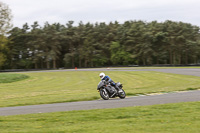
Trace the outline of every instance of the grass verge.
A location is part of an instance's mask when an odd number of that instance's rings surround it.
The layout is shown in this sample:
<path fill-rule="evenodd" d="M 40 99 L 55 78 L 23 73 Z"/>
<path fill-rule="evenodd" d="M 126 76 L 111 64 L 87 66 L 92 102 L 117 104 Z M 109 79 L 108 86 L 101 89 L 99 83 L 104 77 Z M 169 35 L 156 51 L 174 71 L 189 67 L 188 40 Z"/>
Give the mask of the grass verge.
<path fill-rule="evenodd" d="M 23 80 L 29 78 L 29 76 L 21 74 L 0 74 L 0 83 L 10 83 Z"/>
<path fill-rule="evenodd" d="M 100 80 L 98 71 L 63 71 L 59 72 L 35 72 L 22 73 L 30 78 L 28 78 L 17 82 L 7 83 L 0 83 L 0 107 L 12 106 L 29 105 L 65 102 L 78 101 L 99 99 L 100 98 L 99 94 L 96 89 L 97 85 Z M 170 74 L 158 72 L 148 71 L 107 71 L 106 74 L 110 76 L 115 82 L 119 81 L 123 84 L 125 92 L 129 95 L 144 94 L 153 93 L 166 92 L 186 90 L 192 90 L 200 88 L 200 77 L 182 75 L 174 74 Z M 8 75 L 10 76 L 10 72 Z"/>
<path fill-rule="evenodd" d="M 158 105 L 139 107 L 132 107 L 113 109 L 107 109 L 93 110 L 81 111 L 59 112 L 55 113 L 33 114 L 29 115 L 9 116 L 0 116 L 0 129 L 1 133 L 6 133 L 10 132 L 14 133 L 18 132 L 39 133 L 74 133 L 102 133 L 100 132 L 108 133 L 112 132 L 119 133 L 124 132 L 131 133 L 129 132 L 140 133 L 187 133 L 189 132 L 196 133 L 200 132 L 200 127 L 199 129 L 200 121 L 200 102 L 192 102 L 188 103 L 180 103 L 172 104 Z"/>

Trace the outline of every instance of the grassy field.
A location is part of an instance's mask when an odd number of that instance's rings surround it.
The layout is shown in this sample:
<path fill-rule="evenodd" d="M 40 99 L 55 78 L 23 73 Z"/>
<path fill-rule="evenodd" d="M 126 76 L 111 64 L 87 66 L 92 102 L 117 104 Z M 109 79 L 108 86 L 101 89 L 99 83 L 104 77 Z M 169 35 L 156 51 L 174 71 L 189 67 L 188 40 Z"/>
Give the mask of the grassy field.
<path fill-rule="evenodd" d="M 22 80 L 29 78 L 29 76 L 21 74 L 0 74 L 0 83 L 10 83 Z"/>
<path fill-rule="evenodd" d="M 24 133 L 22 132 L 30 133 L 103 133 L 153 133 L 199 133 L 200 131 L 199 124 L 200 126 L 200 102 L 192 102 L 190 103 L 182 103 L 172 104 L 158 105 L 139 107 L 131 107 L 115 109 L 102 109 L 98 110 L 76 111 L 64 112 L 50 113 L 38 114 L 24 115 L 14 116 L 0 117 L 0 133 Z"/>
<path fill-rule="evenodd" d="M 97 85 L 100 80 L 99 76 L 98 76 L 100 72 L 96 71 L 64 71 L 60 72 L 40 72 L 32 73 L 34 72 L 22 73 L 17 73 L 25 75 L 25 77 L 29 77 L 22 80 L 10 83 L 0 83 L 0 107 L 12 106 L 42 104 L 51 103 L 65 102 L 87 100 L 92 100 L 100 98 L 99 94 L 96 89 Z M 200 88 L 200 77 L 180 75 L 176 74 L 168 74 L 159 72 L 143 71 L 107 71 L 106 74 L 110 76 L 115 82 L 119 81 L 124 84 L 124 89 L 128 95 L 132 95 L 152 93 L 165 92 L 185 90 L 191 90 Z M 5 77 L 9 78 L 12 73 L 0 73 L 0 78 Z"/>

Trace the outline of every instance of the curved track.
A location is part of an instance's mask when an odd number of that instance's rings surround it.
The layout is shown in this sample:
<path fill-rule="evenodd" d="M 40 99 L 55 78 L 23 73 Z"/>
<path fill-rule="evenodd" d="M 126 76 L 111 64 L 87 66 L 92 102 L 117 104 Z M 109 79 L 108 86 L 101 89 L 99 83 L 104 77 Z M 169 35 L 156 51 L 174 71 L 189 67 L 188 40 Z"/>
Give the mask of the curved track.
<path fill-rule="evenodd" d="M 34 105 L 28 106 L 8 107 L 0 108 L 0 116 L 16 115 L 23 114 L 40 113 L 53 112 L 62 111 L 83 110 L 97 109 L 112 108 L 117 108 L 124 107 L 137 106 L 152 105 L 159 104 L 174 103 L 183 102 L 200 101 L 200 90 L 195 90 L 197 91 L 180 92 L 176 93 L 171 93 L 155 95 L 131 97 L 123 99 L 116 99 L 104 100 L 84 101 L 78 102 L 62 103 L 50 104 Z M 140 69 L 142 70 L 134 69 L 110 69 L 109 71 L 115 70 L 126 71 L 156 71 L 170 73 L 184 74 L 187 75 L 200 76 L 200 69 L 196 68 L 188 68 L 186 69 Z M 83 69 L 81 70 L 77 70 L 80 71 L 105 71 L 105 69 Z"/>

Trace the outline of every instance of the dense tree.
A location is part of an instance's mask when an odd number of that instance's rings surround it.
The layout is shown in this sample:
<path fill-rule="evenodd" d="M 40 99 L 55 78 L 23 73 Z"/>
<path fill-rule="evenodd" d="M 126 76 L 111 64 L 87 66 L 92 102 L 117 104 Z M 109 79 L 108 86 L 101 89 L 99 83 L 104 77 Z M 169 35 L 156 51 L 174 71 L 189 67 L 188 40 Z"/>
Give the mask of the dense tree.
<path fill-rule="evenodd" d="M 12 26 L 11 22 L 12 16 L 11 11 L 8 6 L 9 5 L 7 5 L 4 3 L 0 2 L 0 69 L 2 65 L 6 66 L 8 64 L 4 62 L 7 60 L 7 57 L 8 59 L 7 55 L 9 51 L 8 47 L 7 49 L 7 44 L 9 40 L 7 38 L 5 35 L 6 35 L 8 31 Z"/>
<path fill-rule="evenodd" d="M 5 36 L 1 35 L 0 36 L 0 67 L 3 66 L 4 62 L 5 63 L 7 56 L 6 58 L 6 54 L 8 50 L 6 45 L 8 40 Z"/>
<path fill-rule="evenodd" d="M 123 65 L 127 65 L 131 62 L 131 58 L 129 57 L 131 57 L 130 53 L 126 52 L 123 45 L 122 47 L 119 43 L 120 42 L 112 42 L 111 47 L 110 45 L 111 55 L 111 60 L 113 63 L 113 65 L 119 65 L 119 64 Z"/>
<path fill-rule="evenodd" d="M 64 39 L 65 37 L 65 45 L 67 45 L 66 49 L 67 53 L 65 53 L 65 59 L 64 57 L 65 62 L 71 64 L 71 68 L 72 66 L 74 69 L 75 65 L 75 61 L 78 50 L 77 47 L 78 49 L 77 45 L 78 47 L 78 41 L 79 41 L 77 37 L 76 29 L 77 28 L 73 27 L 73 23 L 75 23 L 73 21 L 69 21 L 66 25 L 67 25 L 67 27 L 64 34 L 65 35 Z"/>
<path fill-rule="evenodd" d="M 11 21 L 12 17 L 11 10 L 10 11 L 9 6 L 4 3 L 0 2 L 0 34 L 2 35 L 3 34 L 4 35 L 11 27 L 12 26 Z"/>
<path fill-rule="evenodd" d="M 7 64 L 0 63 L 6 68 L 54 68 L 66 67 L 70 68 L 79 67 L 97 67 L 115 65 L 142 65 L 165 64 L 177 65 L 186 64 L 196 64 L 200 63 L 200 36 L 199 27 L 186 23 L 167 20 L 167 21 L 160 23 L 156 21 L 149 22 L 141 21 L 127 21 L 120 25 L 117 21 L 107 24 L 102 22 L 93 24 L 89 22 L 85 24 L 81 22 L 75 27 L 73 21 L 68 21 L 66 25 L 62 25 L 58 23 L 50 24 L 47 21 L 42 27 L 35 21 L 30 27 L 27 23 L 23 25 L 23 28 L 16 27 L 11 30 L 9 36 L 1 38 L 9 44 L 5 47 L 1 47 L 1 50 L 9 49 L 9 52 L 4 52 L 4 55 L 0 55 L 0 58 L 4 63 L 7 58 Z"/>
<path fill-rule="evenodd" d="M 28 48 L 27 43 L 28 43 L 27 39 L 30 40 L 27 37 L 28 35 L 26 31 L 22 31 L 24 30 L 17 27 L 14 28 L 10 31 L 10 35 L 8 39 L 10 40 L 7 46 L 8 46 L 9 50 L 8 59 L 10 64 L 10 68 L 22 68 L 26 66 L 29 61 L 27 60 L 26 60 L 28 52 L 27 54 L 27 50 Z"/>

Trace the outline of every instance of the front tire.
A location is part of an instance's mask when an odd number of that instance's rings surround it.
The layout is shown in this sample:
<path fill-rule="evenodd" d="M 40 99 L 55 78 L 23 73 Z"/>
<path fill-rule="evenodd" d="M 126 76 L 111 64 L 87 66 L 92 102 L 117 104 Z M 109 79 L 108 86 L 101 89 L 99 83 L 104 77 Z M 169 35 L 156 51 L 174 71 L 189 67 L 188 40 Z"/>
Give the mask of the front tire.
<path fill-rule="evenodd" d="M 119 98 L 124 99 L 126 96 L 126 94 L 124 90 L 122 88 L 119 92 L 119 96 L 118 94 Z"/>
<path fill-rule="evenodd" d="M 108 100 L 109 99 L 109 95 L 106 89 L 101 89 L 100 91 L 100 95 L 104 100 Z"/>

